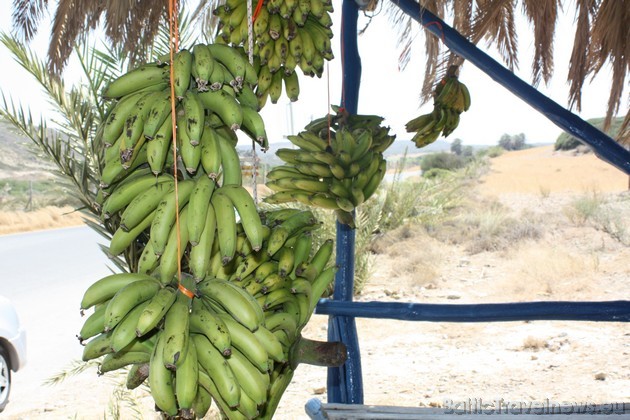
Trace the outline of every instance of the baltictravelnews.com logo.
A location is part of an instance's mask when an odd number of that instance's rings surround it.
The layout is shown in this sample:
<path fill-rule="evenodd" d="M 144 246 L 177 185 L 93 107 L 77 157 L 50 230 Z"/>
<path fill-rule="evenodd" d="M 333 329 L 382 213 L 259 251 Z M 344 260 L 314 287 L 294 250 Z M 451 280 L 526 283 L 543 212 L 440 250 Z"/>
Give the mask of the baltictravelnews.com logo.
<path fill-rule="evenodd" d="M 443 401 L 444 414 L 451 414 L 472 415 L 476 414 L 489 415 L 495 414 L 500 415 L 511 415 L 532 414 L 537 415 L 560 414 L 594 414 L 613 415 L 630 414 L 630 403 L 602 403 L 567 401 L 554 401 L 550 399 L 523 401 L 513 401 L 503 398 L 488 399 L 478 398 L 469 398 L 460 400 L 447 399 Z"/>

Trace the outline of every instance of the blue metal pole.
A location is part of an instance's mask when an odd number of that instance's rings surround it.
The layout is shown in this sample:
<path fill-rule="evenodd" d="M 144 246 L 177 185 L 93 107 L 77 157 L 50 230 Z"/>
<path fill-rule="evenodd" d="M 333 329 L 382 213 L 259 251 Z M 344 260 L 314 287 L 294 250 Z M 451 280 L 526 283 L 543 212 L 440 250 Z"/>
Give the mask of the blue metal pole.
<path fill-rule="evenodd" d="M 630 152 L 604 133 L 539 92 L 478 48 L 439 18 L 413 0 L 390 0 L 395 4 L 405 13 L 422 24 L 429 31 L 440 38 L 446 46 L 463 58 L 469 61 L 496 81 L 545 116 L 562 129 L 591 146 L 596 154 L 602 159 L 630 175 Z"/>
<path fill-rule="evenodd" d="M 321 299 L 317 307 L 316 313 L 326 315 L 351 316 L 367 318 L 390 319 L 409 321 L 442 322 L 461 322 L 465 323 L 521 321 L 534 320 L 600 321 L 611 322 L 630 322 L 630 301 L 625 300 L 617 301 L 548 301 L 505 303 L 473 304 L 425 304 L 394 302 L 342 302 L 334 300 Z"/>
<path fill-rule="evenodd" d="M 363 391 L 360 354 L 355 319 L 351 313 L 343 316 L 330 316 L 329 321 L 328 341 L 341 341 L 346 345 L 348 356 L 346 363 L 342 367 L 328 368 L 327 390 L 328 394 L 328 402 L 352 404 L 363 404 Z M 357 33 L 358 7 L 354 0 L 344 0 L 342 6 L 341 41 L 342 78 L 342 105 L 349 114 L 357 114 L 361 72 L 361 62 L 358 50 Z M 346 225 L 337 222 L 336 229 L 336 262 L 339 268 L 335 278 L 334 299 L 345 302 L 352 301 L 354 292 L 355 231 Z"/>

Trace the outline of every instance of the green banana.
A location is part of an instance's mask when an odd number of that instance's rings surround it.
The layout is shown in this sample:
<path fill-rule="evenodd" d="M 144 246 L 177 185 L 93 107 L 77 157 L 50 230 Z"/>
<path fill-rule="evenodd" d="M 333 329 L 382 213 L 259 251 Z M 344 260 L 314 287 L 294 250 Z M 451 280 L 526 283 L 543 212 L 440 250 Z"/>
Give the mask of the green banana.
<path fill-rule="evenodd" d="M 193 412 L 196 417 L 201 419 L 205 418 L 206 414 L 209 410 L 212 404 L 212 396 L 200 383 L 197 389 L 197 393 L 193 402 L 192 407 Z"/>
<path fill-rule="evenodd" d="M 312 313 L 323 294 L 334 279 L 337 268 L 336 266 L 331 266 L 322 271 L 313 281 L 312 284 L 310 300 L 310 308 L 309 312 Z"/>
<path fill-rule="evenodd" d="M 189 240 L 187 227 L 188 219 L 188 206 L 186 205 L 181 211 L 179 215 L 179 226 L 175 222 L 172 227 L 162 254 L 160 257 L 159 270 L 159 277 L 162 284 L 167 285 L 173 282 L 178 272 L 180 262 L 184 254 Z"/>
<path fill-rule="evenodd" d="M 242 48 L 236 48 L 225 45 L 215 43 L 208 46 L 215 59 L 224 65 L 230 72 L 240 86 L 244 82 L 254 86 L 257 82 L 256 72 L 248 61 L 245 53 Z"/>
<path fill-rule="evenodd" d="M 197 94 L 192 90 L 186 90 L 182 103 L 184 112 L 184 116 L 185 128 L 189 138 L 190 143 L 194 146 L 199 145 L 203 129 L 204 131 L 205 110 L 203 105 Z"/>
<path fill-rule="evenodd" d="M 194 186 L 194 181 L 190 180 L 186 180 L 178 183 L 178 188 L 177 195 L 174 189 L 169 191 L 159 203 L 156 209 L 156 213 L 150 229 L 150 240 L 157 255 L 162 255 L 166 246 L 171 230 L 176 218 L 176 212 L 180 211 L 187 202 Z"/>
<path fill-rule="evenodd" d="M 212 206 L 216 215 L 217 223 L 217 238 L 221 255 L 222 266 L 228 264 L 235 256 L 237 243 L 236 216 L 232 201 L 227 195 L 223 194 L 213 193 L 211 200 Z"/>
<path fill-rule="evenodd" d="M 108 301 L 121 289 L 130 284 L 142 280 L 153 280 L 153 278 L 149 276 L 135 273 L 118 273 L 109 275 L 98 280 L 88 287 L 84 293 L 80 306 L 82 310 L 88 309 L 94 306 Z"/>
<path fill-rule="evenodd" d="M 242 173 L 240 163 L 240 159 L 235 148 L 226 137 L 217 131 L 217 138 L 221 156 L 222 174 L 222 186 L 231 185 L 242 185 Z"/>
<path fill-rule="evenodd" d="M 256 109 L 253 109 L 249 107 L 242 107 L 243 118 L 242 123 L 240 128 L 250 137 L 260 145 L 263 150 L 267 150 L 269 146 L 268 143 L 268 139 L 263 119 Z"/>
<path fill-rule="evenodd" d="M 285 363 L 287 360 L 287 355 L 284 351 L 281 344 L 273 334 L 273 333 L 263 326 L 261 326 L 252 334 L 257 338 L 259 342 L 264 348 L 268 355 L 271 359 L 279 363 Z"/>
<path fill-rule="evenodd" d="M 235 130 L 239 129 L 243 120 L 243 113 L 242 108 L 234 96 L 231 95 L 223 90 L 216 90 L 199 93 L 198 96 L 201 100 L 205 108 L 218 115 L 221 119 L 230 129 Z"/>
<path fill-rule="evenodd" d="M 163 334 L 159 334 L 152 354 L 150 360 L 149 378 L 148 378 L 151 394 L 158 408 L 169 416 L 174 416 L 178 413 L 177 400 L 175 394 L 174 375 L 170 370 L 165 367 L 163 358 L 164 346 L 166 338 Z"/>
<path fill-rule="evenodd" d="M 90 314 L 84 322 L 82 327 L 77 337 L 81 343 L 82 342 L 95 336 L 104 331 L 104 316 L 106 305 L 104 304 L 96 308 L 92 314 Z"/>
<path fill-rule="evenodd" d="M 240 398 L 241 389 L 233 372 L 226 359 L 209 341 L 204 335 L 198 334 L 191 334 L 191 339 L 195 344 L 197 351 L 199 365 L 203 368 L 212 379 L 205 382 L 204 373 L 200 370 L 199 374 L 200 384 L 205 387 L 210 386 L 211 389 L 206 388 L 213 396 L 215 400 L 219 404 L 224 403 L 227 407 L 234 408 L 238 406 Z"/>
<path fill-rule="evenodd" d="M 165 181 L 146 186 L 143 191 L 136 195 L 129 203 L 121 215 L 120 224 L 121 229 L 129 231 L 134 228 L 144 220 L 150 214 L 156 209 L 158 205 L 165 195 L 173 191 L 174 185 L 174 180 L 170 179 L 166 179 Z"/>
<path fill-rule="evenodd" d="M 302 211 L 302 212 L 292 215 L 272 230 L 267 247 L 267 251 L 270 256 L 274 255 L 284 244 L 288 238 L 295 234 L 300 229 L 307 226 L 312 226 L 317 224 L 317 220 L 311 211 L 307 210 Z"/>
<path fill-rule="evenodd" d="M 288 276 L 293 270 L 294 265 L 295 261 L 295 254 L 293 249 L 283 246 L 275 255 L 276 259 L 277 257 L 278 265 L 277 270 L 279 275 L 282 277 Z"/>
<path fill-rule="evenodd" d="M 197 284 L 198 295 L 204 296 L 215 302 L 228 313 L 237 321 L 246 327 L 251 331 L 255 331 L 264 320 L 264 316 L 262 310 L 254 298 L 248 294 L 242 289 L 225 280 L 213 279 L 208 279 Z"/>
<path fill-rule="evenodd" d="M 102 141 L 106 147 L 110 147 L 120 138 L 123 133 L 125 122 L 130 113 L 134 111 L 137 103 L 146 93 L 142 92 L 128 95 L 125 96 L 116 103 L 109 112 L 103 125 Z"/>
<path fill-rule="evenodd" d="M 185 49 L 182 49 L 175 54 L 172 65 L 173 66 L 174 82 L 174 88 L 175 96 L 179 99 L 183 98 L 190 85 L 192 68 L 193 56 L 191 52 Z"/>
<path fill-rule="evenodd" d="M 190 251 L 188 264 L 194 279 L 199 281 L 205 277 L 210 266 L 211 252 L 214 242 L 217 224 L 216 215 L 213 207 L 209 204 L 206 214 L 203 229 L 196 245 L 192 245 Z M 189 215 L 189 221 L 188 225 L 190 226 L 190 219 L 193 215 Z M 188 241 L 192 242 L 190 236 Z"/>
<path fill-rule="evenodd" d="M 175 370 L 180 366 L 186 357 L 188 349 L 189 333 L 189 315 L 191 303 L 191 298 L 178 290 L 176 299 L 166 313 L 162 335 L 164 339 L 162 361 L 163 365 L 168 369 Z"/>
<path fill-rule="evenodd" d="M 114 233 L 110 241 L 108 252 L 110 255 L 115 256 L 120 254 L 126 250 L 136 239 L 140 235 L 149 227 L 154 219 L 156 212 L 154 211 L 148 215 L 139 223 L 130 230 L 126 231 L 119 227 Z"/>
<path fill-rule="evenodd" d="M 197 90 L 201 91 L 205 91 L 214 67 L 215 61 L 209 49 L 206 44 L 200 44 L 193 45 L 192 51 L 193 57 L 193 71 L 196 75 Z"/>
<path fill-rule="evenodd" d="M 167 118 L 158 130 L 153 139 L 148 142 L 146 146 L 147 152 L 147 161 L 153 174 L 157 175 L 163 172 L 166 163 L 168 159 L 168 153 L 170 148 L 173 132 L 173 123 L 172 118 Z"/>
<path fill-rule="evenodd" d="M 167 287 L 162 288 L 150 299 L 137 320 L 135 327 L 135 332 L 138 337 L 141 337 L 153 330 L 162 320 L 172 305 L 176 298 L 176 289 L 167 286 Z"/>
<path fill-rule="evenodd" d="M 101 210 L 104 219 L 107 219 L 117 212 L 123 209 L 135 198 L 150 187 L 165 181 L 169 181 L 174 180 L 172 176 L 167 174 L 156 177 L 156 176 L 148 174 L 134 179 L 119 186 L 106 198 Z"/>
<path fill-rule="evenodd" d="M 146 307 L 148 302 L 144 301 L 136 306 L 128 312 L 113 330 L 111 341 L 111 347 L 114 352 L 120 352 L 133 341 L 137 338 L 136 331 L 136 326 L 142 312 Z M 141 362 L 132 362 L 136 364 Z"/>
<path fill-rule="evenodd" d="M 87 361 L 95 359 L 102 356 L 114 352 L 111 348 L 111 340 L 112 332 L 110 331 L 108 332 L 104 332 L 97 335 L 85 344 L 82 354 L 82 360 Z"/>
<path fill-rule="evenodd" d="M 187 348 L 187 353 L 182 363 L 179 364 L 176 371 L 175 380 L 175 393 L 178 405 L 181 411 L 188 412 L 193 407 L 193 403 L 197 394 L 198 382 L 198 373 L 199 367 L 197 357 L 197 350 L 193 341 L 189 341 Z"/>
<path fill-rule="evenodd" d="M 222 355 L 228 357 L 231 353 L 232 342 L 231 335 L 224 321 L 218 315 L 207 310 L 204 307 L 193 309 L 190 316 L 190 332 L 204 335 L 210 342 Z"/>
<path fill-rule="evenodd" d="M 148 300 L 156 294 L 160 288 L 160 284 L 156 279 L 150 278 L 146 278 L 128 284 L 117 291 L 108 303 L 104 318 L 104 330 L 109 331 L 116 327 L 125 316 L 128 313 L 139 304 Z"/>
<path fill-rule="evenodd" d="M 169 71 L 168 67 L 161 67 L 154 64 L 145 64 L 122 75 L 107 85 L 102 94 L 103 98 L 118 98 L 126 96 L 145 88 L 161 84 L 169 79 Z"/>
<path fill-rule="evenodd" d="M 151 275 L 158 266 L 159 256 L 155 254 L 150 240 L 144 247 L 140 256 L 137 263 L 136 271 L 137 273 Z"/>
<path fill-rule="evenodd" d="M 239 214 L 241 224 L 254 252 L 259 251 L 262 247 L 264 236 L 264 231 L 261 220 L 252 197 L 243 186 L 231 185 L 224 185 L 215 191 L 215 195 L 225 195 L 236 209 Z"/>
<path fill-rule="evenodd" d="M 333 252 L 334 248 L 334 241 L 331 239 L 327 239 L 320 247 L 313 256 L 304 269 L 296 269 L 296 275 L 305 278 L 311 282 L 323 271 Z"/>
<path fill-rule="evenodd" d="M 204 176 L 200 176 L 196 181 L 193 189 L 190 195 L 188 205 L 190 216 L 188 219 L 188 226 L 187 226 L 190 242 L 193 246 L 197 245 L 204 229 L 207 217 L 206 216 L 207 212 L 210 207 L 210 200 L 216 185 L 214 181 L 208 177 Z"/>
<path fill-rule="evenodd" d="M 171 94 L 170 89 L 165 89 L 155 96 L 152 101 L 148 104 L 148 111 L 145 116 L 143 127 L 143 135 L 149 139 L 153 139 L 157 133 L 159 129 L 170 116 L 171 116 L 172 108 Z M 178 105 L 176 101 L 176 106 Z"/>
<path fill-rule="evenodd" d="M 251 331 L 236 321 L 228 315 L 218 315 L 227 327 L 231 338 L 232 354 L 235 348 L 242 353 L 253 365 L 257 367 L 260 372 L 265 373 L 270 369 L 269 360 L 269 356 L 265 348 Z"/>
<path fill-rule="evenodd" d="M 222 161 L 222 156 L 220 151 L 218 135 L 212 127 L 206 127 L 202 134 L 200 148 L 201 146 L 201 164 L 205 172 L 211 179 L 216 180 L 219 175 Z"/>
<path fill-rule="evenodd" d="M 266 401 L 267 397 L 267 393 L 270 383 L 269 375 L 261 372 L 247 359 L 245 355 L 236 349 L 233 349 L 231 356 L 227 360 L 227 361 L 233 372 L 236 379 L 241 387 L 243 392 L 255 402 L 256 406 L 262 406 Z"/>

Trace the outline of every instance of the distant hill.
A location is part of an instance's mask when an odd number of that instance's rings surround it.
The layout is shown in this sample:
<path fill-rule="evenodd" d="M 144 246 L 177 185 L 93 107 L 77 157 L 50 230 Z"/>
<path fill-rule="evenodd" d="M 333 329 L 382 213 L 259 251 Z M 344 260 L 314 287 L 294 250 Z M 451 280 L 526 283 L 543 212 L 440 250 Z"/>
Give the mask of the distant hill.
<path fill-rule="evenodd" d="M 407 151 L 407 155 L 415 155 L 450 150 L 450 143 L 443 140 L 438 140 L 430 145 L 418 150 L 410 140 L 396 140 L 384 153 L 385 157 L 401 156 Z M 295 147 L 291 142 L 286 141 L 271 143 L 269 150 L 265 153 L 258 152 L 257 155 L 263 165 L 275 166 L 284 164 L 275 154 L 278 149 L 283 148 L 291 148 Z M 251 156 L 251 146 L 239 145 L 237 148 L 240 156 Z"/>
<path fill-rule="evenodd" d="M 15 179 L 27 176 L 31 179 L 46 179 L 51 177 L 51 173 L 53 166 L 43 158 L 36 155 L 36 151 L 35 147 L 30 140 L 19 135 L 12 125 L 4 120 L 0 120 L 0 179 L 7 179 L 11 178 Z"/>

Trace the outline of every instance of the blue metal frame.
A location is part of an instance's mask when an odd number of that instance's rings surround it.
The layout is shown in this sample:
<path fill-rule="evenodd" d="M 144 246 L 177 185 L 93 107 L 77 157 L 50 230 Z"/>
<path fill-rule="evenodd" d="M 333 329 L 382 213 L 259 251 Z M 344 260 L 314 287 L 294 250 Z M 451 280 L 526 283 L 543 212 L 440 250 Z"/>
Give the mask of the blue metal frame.
<path fill-rule="evenodd" d="M 447 322 L 499 322 L 516 321 L 549 320 L 588 321 L 630 322 L 630 301 L 596 301 L 592 302 L 582 301 L 552 301 L 476 304 L 426 304 L 391 302 L 353 302 L 321 299 L 317 307 L 316 314 L 368 318 L 381 318 L 410 321 Z"/>
<path fill-rule="evenodd" d="M 363 391 L 359 344 L 354 316 L 331 316 L 329 320 L 328 337 L 329 341 L 340 341 L 346 344 L 348 352 L 348 360 L 353 361 L 340 367 L 328 368 L 327 388 L 329 401 L 351 404 L 363 404 Z M 357 24 L 359 8 L 354 0 L 344 0 L 342 7 L 342 17 L 341 40 L 343 81 L 342 92 L 342 106 L 351 114 L 357 114 L 361 72 L 361 62 L 357 42 Z M 336 274 L 334 293 L 335 299 L 346 301 L 352 301 L 354 293 L 354 276 L 355 232 L 346 225 L 337 222 L 336 231 L 336 262 L 339 268 Z"/>
<path fill-rule="evenodd" d="M 334 300 L 321 299 L 316 310 L 317 314 L 330 314 L 328 337 L 329 341 L 342 341 L 348 349 L 348 361 L 341 367 L 328 369 L 328 403 L 363 404 L 363 390 L 360 354 L 355 317 L 382 318 L 423 321 L 458 322 L 476 322 L 534 320 L 553 320 L 630 321 L 630 301 L 600 302 L 541 302 L 459 305 L 454 305 L 372 302 L 353 302 L 355 232 L 344 225 L 337 223 L 336 263 L 340 267 L 335 279 Z M 498 63 L 432 13 L 422 7 L 413 0 L 390 0 L 404 12 L 420 23 L 429 31 L 440 38 L 451 50 L 470 62 L 564 130 L 591 146 L 599 157 L 630 175 L 630 153 L 611 138 L 585 121 L 548 98 Z M 359 9 L 355 0 L 343 0 L 342 7 L 341 40 L 341 56 L 343 73 L 342 106 L 351 114 L 357 114 L 361 73 L 361 62 L 357 42 L 357 24 Z"/>

